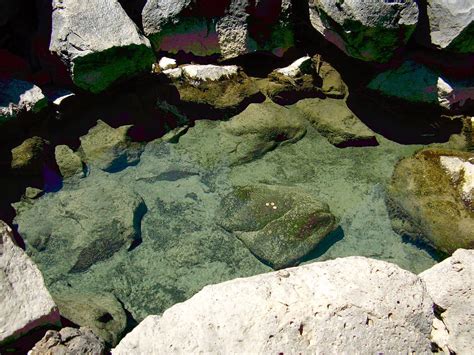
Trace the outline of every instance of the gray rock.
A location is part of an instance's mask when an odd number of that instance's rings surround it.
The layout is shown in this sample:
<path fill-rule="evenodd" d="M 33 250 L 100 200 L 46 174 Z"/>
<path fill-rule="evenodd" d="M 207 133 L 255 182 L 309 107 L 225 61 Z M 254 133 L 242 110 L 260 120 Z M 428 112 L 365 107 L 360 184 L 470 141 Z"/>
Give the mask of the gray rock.
<path fill-rule="evenodd" d="M 49 325 L 55 325 L 59 324 L 60 319 L 57 307 L 46 288 L 41 274 L 37 267 L 20 247 L 15 244 L 11 230 L 4 222 L 0 220 L 0 345 L 11 341 L 37 327 Z"/>
<path fill-rule="evenodd" d="M 129 130 L 133 126 L 122 126 L 115 129 L 99 119 L 97 125 L 90 129 L 88 133 L 80 138 L 81 144 L 79 152 L 85 162 L 89 165 L 97 167 L 105 171 L 115 171 L 123 169 L 129 165 L 135 164 L 139 161 L 143 148 L 141 144 L 132 142 L 128 135 Z"/>
<path fill-rule="evenodd" d="M 20 112 L 30 112 L 37 113 L 47 106 L 47 99 L 40 88 L 37 86 L 28 82 L 14 79 L 9 80 L 7 79 L 0 79 L 0 124 L 15 118 Z"/>
<path fill-rule="evenodd" d="M 431 324 L 433 316 L 431 300 L 422 282 L 417 276 L 390 263 L 359 257 L 349 257 L 321 263 L 317 263 L 223 283 L 206 287 L 191 299 L 169 309 L 161 316 L 149 316 L 120 342 L 111 352 L 115 355 L 138 353 L 148 354 L 157 353 L 289 353 L 429 353 Z"/>
<path fill-rule="evenodd" d="M 77 273 L 85 271 L 93 264 L 110 258 L 113 254 L 122 249 L 128 249 L 135 243 L 140 242 L 140 221 L 146 210 L 145 204 L 141 198 L 124 186 L 114 184 L 109 186 L 105 180 L 104 183 L 89 185 L 84 181 L 79 189 L 69 189 L 65 188 L 56 194 L 47 194 L 37 200 L 28 208 L 20 208 L 17 212 L 16 222 L 32 257 L 43 262 L 49 259 L 51 264 L 46 262 L 49 277 L 54 277 L 54 274 Z M 38 219 L 38 215 L 42 215 L 42 211 L 48 211 L 48 218 L 42 218 Z M 59 252 L 56 254 L 41 253 L 54 248 Z M 68 251 L 68 258 L 61 256 L 60 250 Z"/>
<path fill-rule="evenodd" d="M 344 101 L 330 98 L 322 99 L 301 100 L 296 104 L 296 108 L 300 110 L 304 116 L 308 119 L 319 132 L 328 139 L 331 144 L 340 147 L 367 145 L 377 145 L 377 140 L 374 132 L 358 119 L 355 115 L 347 106 Z"/>
<path fill-rule="evenodd" d="M 252 252 L 275 269 L 279 269 L 297 264 L 301 259 L 309 253 L 337 226 L 335 218 L 330 212 L 328 205 L 289 188 L 279 187 L 254 186 L 236 187 L 235 190 L 223 198 L 219 211 L 219 223 L 227 230 L 234 233 Z"/>
<path fill-rule="evenodd" d="M 81 88 L 96 93 L 104 90 L 115 82 L 126 78 L 141 72 L 148 72 L 155 60 L 149 41 L 140 34 L 136 26 L 116 0 L 85 0 L 80 2 L 73 0 L 54 0 L 53 5 L 51 42 L 49 49 L 60 57 L 68 66 L 74 83 Z"/>
<path fill-rule="evenodd" d="M 12 157 L 11 168 L 15 174 L 24 175 L 41 175 L 46 160 L 49 154 L 50 147 L 49 142 L 40 137 L 35 136 L 27 139 L 20 145 L 11 150 Z"/>
<path fill-rule="evenodd" d="M 435 326 L 438 324 L 440 329 L 433 328 L 433 341 L 441 349 L 447 353 L 465 354 L 469 354 L 474 347 L 474 250 L 458 249 L 453 255 L 445 260 L 420 274 L 420 278 L 425 282 L 428 294 L 431 296 L 435 305 L 435 311 L 437 315 Z"/>
<path fill-rule="evenodd" d="M 35 345 L 28 354 L 31 355 L 64 355 L 71 354 L 78 355 L 82 354 L 99 355 L 106 355 L 106 350 L 105 345 L 102 340 L 97 337 L 90 329 L 83 327 L 79 329 L 71 328 L 64 328 L 59 331 L 49 330 L 41 340 L 37 343 Z"/>
<path fill-rule="evenodd" d="M 68 178 L 76 176 L 81 177 L 84 175 L 83 170 L 83 165 L 80 157 L 71 150 L 68 146 L 64 145 L 60 145 L 55 147 L 55 159 L 60 171 L 63 178 Z"/>
<path fill-rule="evenodd" d="M 395 51 L 407 42 L 416 26 L 418 18 L 418 8 L 415 1 L 394 2 L 382 1 L 375 1 L 363 2 L 356 0 L 335 1 L 331 0 L 309 0 L 310 18 L 313 27 L 327 39 L 348 55 L 366 61 L 386 62 L 392 57 Z"/>
<path fill-rule="evenodd" d="M 460 53 L 474 53 L 474 42 L 473 38 L 474 32 L 474 4 L 469 0 L 459 1 L 437 0 L 430 0 L 427 10 L 431 44 L 438 48 Z"/>
<path fill-rule="evenodd" d="M 200 0 L 192 2 L 188 0 L 170 1 L 148 0 L 143 8 L 142 15 L 142 21 L 145 34 L 149 36 L 155 48 L 176 54 L 179 50 L 201 56 L 205 56 L 219 53 L 227 59 L 258 50 L 265 50 L 272 51 L 278 55 L 282 55 L 284 51 L 293 45 L 293 33 L 289 19 L 291 12 L 291 4 L 289 0 L 277 1 L 273 0 L 261 2 L 250 3 L 246 0 L 236 0 L 224 1 L 210 5 L 206 0 Z M 262 23 L 266 24 L 262 31 Z"/>

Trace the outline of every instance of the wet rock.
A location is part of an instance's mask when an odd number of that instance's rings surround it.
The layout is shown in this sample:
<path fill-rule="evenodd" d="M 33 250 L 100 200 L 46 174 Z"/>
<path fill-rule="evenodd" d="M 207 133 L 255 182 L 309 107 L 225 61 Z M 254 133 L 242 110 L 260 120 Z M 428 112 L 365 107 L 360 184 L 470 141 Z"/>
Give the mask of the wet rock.
<path fill-rule="evenodd" d="M 64 328 L 59 331 L 49 330 L 45 335 L 34 347 L 28 354 L 33 355 L 73 354 L 84 354 L 105 355 L 106 353 L 105 343 L 95 335 L 90 329 L 83 327 L 79 329 L 71 328 Z"/>
<path fill-rule="evenodd" d="M 408 352 L 429 353 L 432 312 L 432 303 L 421 280 L 417 276 L 390 263 L 359 257 L 349 257 L 236 280 L 206 287 L 191 299 L 169 309 L 161 316 L 149 316 L 120 342 L 111 352 L 115 355 L 137 353 L 160 353 L 164 352 L 191 353 L 331 353 L 403 353 Z M 200 329 L 196 333 L 191 329 Z"/>
<path fill-rule="evenodd" d="M 433 300 L 437 314 L 436 322 L 441 329 L 434 329 L 433 334 L 433 342 L 437 344 L 439 348 L 447 353 L 466 354 L 472 350 L 474 345 L 473 335 L 474 313 L 473 309 L 474 301 L 474 296 L 472 291 L 474 287 L 474 250 L 457 249 L 453 255 L 445 260 L 420 274 L 420 278 L 425 282 L 428 293 Z"/>
<path fill-rule="evenodd" d="M 59 324 L 59 312 L 54 302 L 44 284 L 43 278 L 37 267 L 20 247 L 16 245 L 13 238 L 12 231 L 4 222 L 0 221 L 0 345 L 11 341 L 37 327 L 48 325 L 54 325 Z"/>
<path fill-rule="evenodd" d="M 148 0 L 143 8 L 142 17 L 144 32 L 151 40 L 155 48 L 172 53 L 177 53 L 181 51 L 199 56 L 207 56 L 219 54 L 225 59 L 260 50 L 272 51 L 275 55 L 282 55 L 294 42 L 290 18 L 292 10 L 290 0 L 273 0 L 248 3 L 247 1 L 235 0 L 216 1 L 210 0 L 200 0 L 192 2 L 186 0 L 162 2 L 158 0 Z"/>
<path fill-rule="evenodd" d="M 23 237 L 28 250 L 33 259 L 42 262 L 49 260 L 51 264 L 41 271 L 53 278 L 55 273 L 59 275 L 69 272 L 74 273 L 84 272 L 93 264 L 107 259 L 120 250 L 129 248 L 140 240 L 140 222 L 146 208 L 142 199 L 127 188 L 116 184 L 110 185 L 106 181 L 100 184 L 82 186 L 78 189 L 66 188 L 55 194 L 47 194 L 36 200 L 29 208 L 22 206 L 17 211 L 16 221 L 20 233 Z M 42 215 L 42 211 L 48 211 L 48 218 L 37 219 L 37 215 Z M 68 258 L 63 257 L 66 250 Z"/>
<path fill-rule="evenodd" d="M 143 148 L 141 144 L 132 142 L 128 134 L 129 131 L 132 126 L 122 126 L 115 129 L 99 119 L 97 125 L 89 130 L 88 134 L 80 137 L 81 145 L 79 149 L 79 153 L 85 162 L 89 165 L 97 167 L 105 171 L 115 171 L 123 169 L 128 166 L 136 164 L 139 161 Z"/>
<path fill-rule="evenodd" d="M 415 28 L 418 20 L 418 8 L 416 2 L 412 1 L 401 2 L 381 1 L 362 2 L 351 0 L 342 1 L 322 0 L 309 0 L 310 18 L 313 27 L 327 39 L 348 55 L 366 61 L 386 62 L 392 57 L 395 51 L 407 42 Z"/>
<path fill-rule="evenodd" d="M 116 345 L 126 328 L 127 319 L 123 308 L 120 303 L 112 294 L 98 291 L 93 292 L 89 292 L 75 288 L 65 287 L 55 287 L 53 291 L 53 296 L 57 303 L 62 316 L 76 324 L 90 328 L 99 337 L 108 344 L 112 346 Z"/>
<path fill-rule="evenodd" d="M 41 89 L 39 87 L 28 82 L 14 79 L 8 80 L 4 79 L 0 79 L 0 124 L 15 118 L 20 112 L 29 112 L 38 113 L 47 106 L 47 100 Z"/>
<path fill-rule="evenodd" d="M 328 97 L 335 98 L 343 98 L 347 96 L 348 92 L 347 86 L 343 80 L 342 80 L 341 76 L 329 63 L 322 61 L 320 65 L 318 65 L 318 74 L 322 80 L 322 84 L 321 89 L 322 93 Z"/>
<path fill-rule="evenodd" d="M 302 113 L 320 133 L 328 139 L 330 143 L 338 147 L 359 146 L 372 146 L 378 144 L 374 132 L 361 122 L 347 106 L 343 100 L 329 98 L 324 99 L 311 99 L 299 101 L 296 106 Z"/>
<path fill-rule="evenodd" d="M 257 256 L 276 269 L 292 266 L 298 263 L 301 259 L 315 248 L 321 240 L 337 227 L 335 217 L 331 214 L 327 205 L 308 196 L 289 189 L 263 186 L 236 187 L 235 190 L 223 198 L 219 211 L 219 223 L 227 230 L 232 232 Z"/>
<path fill-rule="evenodd" d="M 465 53 L 474 53 L 474 43 L 473 39 L 474 29 L 474 8 L 471 2 L 467 1 L 457 1 L 431 0 L 427 8 L 428 21 L 431 43 L 438 48 L 452 52 Z"/>
<path fill-rule="evenodd" d="M 56 162 L 62 175 L 64 179 L 76 176 L 83 177 L 83 165 L 80 157 L 71 150 L 68 146 L 64 145 L 60 145 L 55 147 L 55 156 Z"/>
<path fill-rule="evenodd" d="M 473 178 L 474 155 L 472 153 L 437 149 L 425 149 L 411 157 L 401 160 L 396 166 L 389 189 L 391 215 L 393 228 L 400 234 L 406 234 L 414 238 L 422 238 L 438 250 L 450 254 L 459 248 L 474 248 L 474 214 L 473 203 L 474 191 L 472 182 Z"/>
<path fill-rule="evenodd" d="M 430 104 L 435 106 L 439 106 L 448 110 L 458 111 L 466 109 L 474 104 L 474 81 L 470 79 L 466 79 L 462 80 L 449 78 L 433 70 L 428 67 L 413 61 L 405 61 L 397 68 L 388 70 L 379 74 L 369 82 L 368 88 L 377 92 L 385 96 L 399 98 L 409 102 Z"/>
<path fill-rule="evenodd" d="M 43 169 L 45 163 L 50 153 L 50 147 L 49 142 L 40 137 L 35 136 L 27 139 L 20 145 L 12 149 L 12 157 L 11 168 L 15 174 L 26 175 L 40 175 Z"/>
<path fill-rule="evenodd" d="M 116 0 L 88 0 L 78 2 L 74 0 L 54 0 L 53 4 L 51 41 L 49 49 L 60 57 L 67 65 L 70 70 L 73 82 L 80 88 L 96 93 L 104 90 L 114 83 L 139 73 L 149 71 L 155 59 L 148 40 L 140 34 L 136 26 Z"/>

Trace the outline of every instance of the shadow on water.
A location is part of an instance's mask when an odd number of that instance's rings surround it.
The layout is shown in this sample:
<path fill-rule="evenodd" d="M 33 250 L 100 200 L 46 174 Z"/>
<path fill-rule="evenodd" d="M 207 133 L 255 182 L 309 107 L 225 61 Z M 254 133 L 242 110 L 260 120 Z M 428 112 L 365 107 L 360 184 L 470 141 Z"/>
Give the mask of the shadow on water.
<path fill-rule="evenodd" d="M 419 238 L 414 238 L 408 235 L 404 234 L 403 236 L 402 234 L 402 239 L 403 243 L 409 244 L 419 249 L 424 251 L 429 254 L 431 258 L 437 262 L 440 262 L 450 256 L 436 249 L 421 239 Z"/>
<path fill-rule="evenodd" d="M 300 260 L 300 262 L 306 262 L 311 261 L 317 259 L 323 255 L 336 243 L 340 241 L 344 238 L 344 232 L 341 226 L 338 226 L 335 230 L 328 234 L 316 247 L 316 248 Z"/>

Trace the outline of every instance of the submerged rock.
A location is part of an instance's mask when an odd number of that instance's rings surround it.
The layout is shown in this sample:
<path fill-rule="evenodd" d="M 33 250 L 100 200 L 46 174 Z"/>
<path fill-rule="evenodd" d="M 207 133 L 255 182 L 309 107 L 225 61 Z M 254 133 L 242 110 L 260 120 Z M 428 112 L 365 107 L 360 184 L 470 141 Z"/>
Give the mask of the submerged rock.
<path fill-rule="evenodd" d="M 435 0 L 430 0 L 427 10 L 428 21 L 431 44 L 437 47 L 451 52 L 466 53 L 474 53 L 474 42 L 473 38 L 474 32 L 474 7 L 472 2 L 468 1 L 457 1 Z"/>
<path fill-rule="evenodd" d="M 344 101 L 330 98 L 324 99 L 301 100 L 295 105 L 320 133 L 328 139 L 330 143 L 338 147 L 359 146 L 372 146 L 378 144 L 374 132 L 358 119 L 352 111 L 350 111 Z"/>
<path fill-rule="evenodd" d="M 472 351 L 474 344 L 474 336 L 473 332 L 474 318 L 474 251 L 470 250 L 458 249 L 453 255 L 445 260 L 420 274 L 420 278 L 425 282 L 428 294 L 431 296 L 435 305 L 435 313 L 437 318 L 434 319 L 434 328 L 432 334 L 432 340 L 438 347 L 446 353 L 467 354 Z"/>
<path fill-rule="evenodd" d="M 4 222 L 0 221 L 0 341 L 0 345 L 9 342 L 27 333 L 34 328 L 49 325 L 57 325 L 60 321 L 59 313 L 56 305 L 45 287 L 43 278 L 37 267 L 20 247 L 15 244 L 12 231 Z"/>
<path fill-rule="evenodd" d="M 397 165 L 394 171 L 389 189 L 391 215 L 393 228 L 400 234 L 406 234 L 414 238 L 422 238 L 438 250 L 450 254 L 459 248 L 474 248 L 474 211 L 473 207 L 474 189 L 473 181 L 474 173 L 474 154 L 465 152 L 435 149 L 425 149 L 411 157 L 401 160 Z"/>
<path fill-rule="evenodd" d="M 33 259 L 43 262 L 42 269 L 48 277 L 53 277 L 53 269 L 59 274 L 84 272 L 95 263 L 108 259 L 115 253 L 122 249 L 127 249 L 140 241 L 140 221 L 146 210 L 143 200 L 129 189 L 116 184 L 110 185 L 104 183 L 87 186 L 77 189 L 64 189 L 55 194 L 47 194 L 37 200 L 28 208 L 24 206 L 17 211 L 16 221 L 20 233 L 23 237 L 28 250 Z M 48 211 L 48 218 L 37 219 L 37 215 L 42 215 L 42 211 Z M 56 250 L 55 254 L 44 253 L 44 250 Z M 64 258 L 63 253 L 67 251 L 68 258 Z"/>
<path fill-rule="evenodd" d="M 149 41 L 144 36 L 140 34 L 135 24 L 129 18 L 117 0 L 86 0 L 82 1 L 68 0 L 53 0 L 52 31 L 49 50 L 58 55 L 68 66 L 73 81 L 78 87 L 95 93 L 103 91 L 116 82 L 142 72 L 148 72 L 155 60 Z"/>
<path fill-rule="evenodd" d="M 328 97 L 335 98 L 343 98 L 348 95 L 348 90 L 347 86 L 340 75 L 335 68 L 332 67 L 329 63 L 322 61 L 318 68 L 318 74 L 322 80 L 322 84 L 321 89 L 322 93 Z"/>
<path fill-rule="evenodd" d="M 97 125 L 90 129 L 88 133 L 80 138 L 81 144 L 79 152 L 85 162 L 89 165 L 95 166 L 105 171 L 115 171 L 123 169 L 128 166 L 138 163 L 141 154 L 143 150 L 142 144 L 132 142 L 128 134 L 132 126 L 123 126 L 116 128 L 110 126 L 101 120 L 97 120 Z"/>
<path fill-rule="evenodd" d="M 253 3 L 237 0 L 228 0 L 217 2 L 202 0 L 191 2 L 187 0 L 171 1 L 147 0 L 143 8 L 142 19 L 144 32 L 150 38 L 156 49 L 173 53 L 181 51 L 199 56 L 207 56 L 219 54 L 225 59 L 260 50 L 272 51 L 278 55 L 282 55 L 284 51 L 293 45 L 293 30 L 290 23 L 291 7 L 291 2 L 287 0 L 279 0 L 261 1 Z"/>
<path fill-rule="evenodd" d="M 223 198 L 219 211 L 219 223 L 227 230 L 232 232 L 257 256 L 276 269 L 295 265 L 306 255 L 314 249 L 323 238 L 337 227 L 335 217 L 331 214 L 327 205 L 310 197 L 287 188 L 259 186 L 236 187 L 235 190 Z"/>
<path fill-rule="evenodd" d="M 366 61 L 386 62 L 392 57 L 395 51 L 407 42 L 415 28 L 418 20 L 418 8 L 415 1 L 374 1 L 364 2 L 356 0 L 335 1 L 331 0 L 309 0 L 310 19 L 313 27 L 327 39 L 348 55 Z"/>
<path fill-rule="evenodd" d="M 11 168 L 15 174 L 26 175 L 41 175 L 44 166 L 49 154 L 50 146 L 49 142 L 42 138 L 35 136 L 27 139 L 20 145 L 11 150 L 12 155 Z"/>
<path fill-rule="evenodd" d="M 83 170 L 83 164 L 80 157 L 71 150 L 68 146 L 64 145 L 60 145 L 55 147 L 55 159 L 60 171 L 63 178 L 68 178 L 76 176 L 82 177 L 84 175 Z"/>
<path fill-rule="evenodd" d="M 432 317 L 432 303 L 421 280 L 417 276 L 390 263 L 358 257 L 349 257 L 321 263 L 317 263 L 227 282 L 206 287 L 191 299 L 169 309 L 161 316 L 149 316 L 124 338 L 112 352 L 115 355 L 135 353 L 161 353 L 166 352 L 189 353 L 384 353 L 430 353 L 430 336 Z"/>
<path fill-rule="evenodd" d="M 29 112 L 38 113 L 47 106 L 47 99 L 40 88 L 37 86 L 28 82 L 14 79 L 8 80 L 4 79 L 0 79 L 0 124 L 15 118 L 20 112 Z"/>
<path fill-rule="evenodd" d="M 28 353 L 30 355 L 42 355 L 65 354 L 84 354 L 105 355 L 106 353 L 105 343 L 95 335 L 90 329 L 82 327 L 79 329 L 69 328 L 64 328 L 59 331 L 49 330 L 45 335 Z"/>

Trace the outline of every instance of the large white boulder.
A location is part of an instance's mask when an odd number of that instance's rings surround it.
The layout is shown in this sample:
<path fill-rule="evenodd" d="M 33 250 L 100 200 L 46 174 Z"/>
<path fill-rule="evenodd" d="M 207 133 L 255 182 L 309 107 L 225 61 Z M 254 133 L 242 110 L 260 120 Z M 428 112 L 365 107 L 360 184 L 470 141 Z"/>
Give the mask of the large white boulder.
<path fill-rule="evenodd" d="M 59 323 L 59 312 L 54 302 L 44 284 L 43 278 L 39 270 L 22 249 L 16 245 L 13 240 L 12 231 L 3 221 L 0 221 L 0 344 L 13 340 L 33 329 L 40 326 Z"/>
<path fill-rule="evenodd" d="M 427 7 L 427 11 L 429 26 L 431 44 L 441 49 L 445 49 L 449 51 L 464 53 L 474 53 L 474 42 L 473 38 L 474 32 L 474 2 L 470 0 L 430 0 Z"/>
<path fill-rule="evenodd" d="M 161 316 L 149 316 L 124 338 L 112 352 L 113 354 L 204 353 L 377 353 L 428 353 L 430 349 L 430 336 L 432 317 L 432 303 L 421 280 L 417 276 L 390 263 L 359 257 L 350 257 L 288 269 L 243 279 L 237 279 L 216 285 L 208 286 L 186 302 L 171 307 Z"/>
<path fill-rule="evenodd" d="M 420 274 L 420 278 L 425 282 L 427 290 L 434 302 L 439 317 L 435 319 L 433 333 L 433 341 L 443 350 L 447 353 L 466 354 L 472 353 L 474 345 L 474 250 L 458 249 L 451 257 Z"/>
<path fill-rule="evenodd" d="M 310 19 L 313 27 L 328 40 L 352 57 L 366 61 L 385 62 L 391 58 L 395 50 L 407 42 L 415 28 L 418 20 L 418 8 L 415 1 L 371 1 L 349 0 L 340 1 L 330 0 L 309 0 Z"/>
<path fill-rule="evenodd" d="M 141 72 L 149 71 L 155 59 L 148 39 L 139 33 L 138 28 L 128 16 L 117 0 L 53 0 L 52 27 L 50 50 L 58 55 L 68 66 L 74 83 L 83 89 L 93 92 L 103 91 L 113 83 L 117 81 Z"/>

